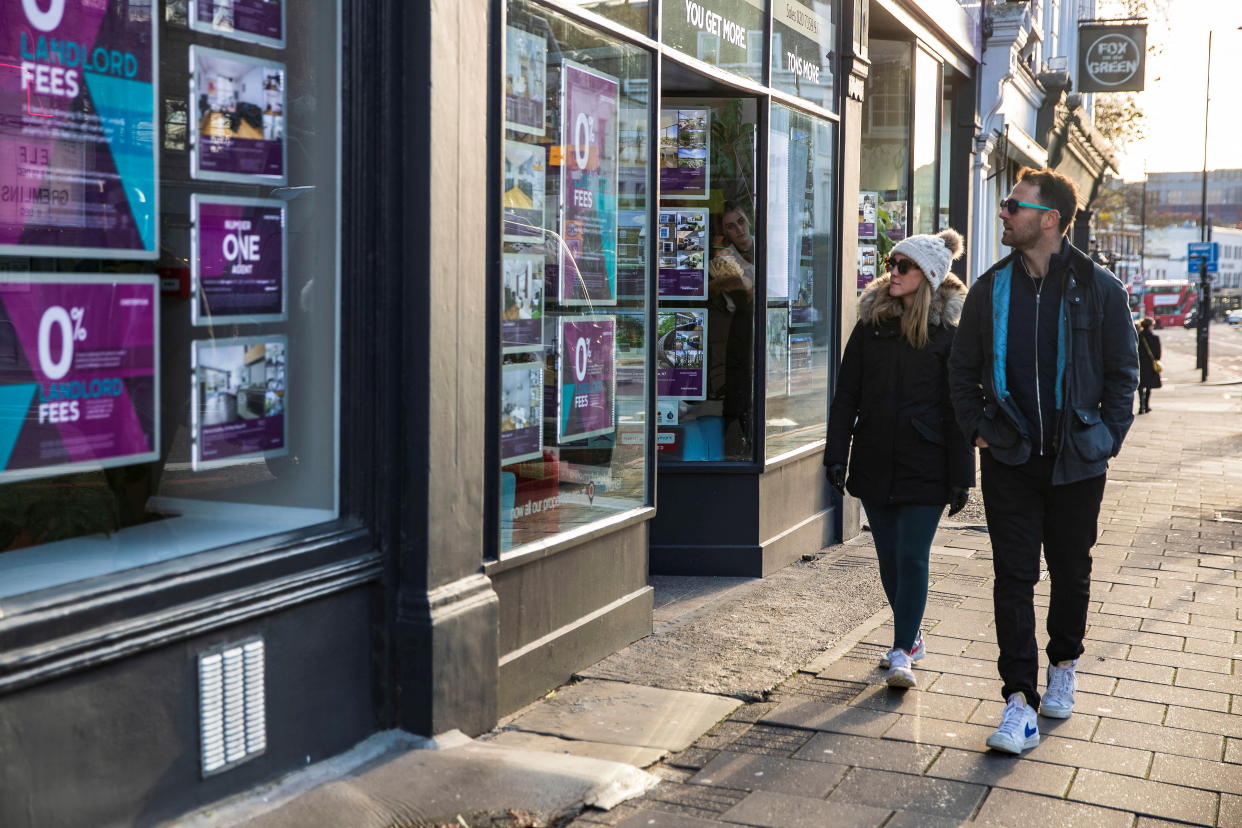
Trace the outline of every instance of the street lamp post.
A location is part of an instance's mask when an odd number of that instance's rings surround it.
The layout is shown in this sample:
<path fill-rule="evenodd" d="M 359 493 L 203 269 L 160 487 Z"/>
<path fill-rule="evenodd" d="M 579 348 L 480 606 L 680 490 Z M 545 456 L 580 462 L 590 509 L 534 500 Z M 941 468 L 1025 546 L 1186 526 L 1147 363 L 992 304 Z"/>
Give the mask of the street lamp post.
<path fill-rule="evenodd" d="M 1196 345 L 1196 365 L 1201 371 L 1201 381 L 1206 381 L 1208 375 L 1209 329 L 1211 312 L 1210 287 L 1210 276 L 1207 272 L 1206 260 L 1201 258 L 1199 264 L 1199 298 Z M 1213 32 L 1209 30 L 1207 50 L 1207 69 L 1205 81 L 1205 104 L 1202 171 L 1201 178 L 1201 214 L 1200 218 L 1201 242 L 1210 241 L 1210 231 L 1207 224 L 1207 179 L 1211 65 L 1212 42 Z"/>

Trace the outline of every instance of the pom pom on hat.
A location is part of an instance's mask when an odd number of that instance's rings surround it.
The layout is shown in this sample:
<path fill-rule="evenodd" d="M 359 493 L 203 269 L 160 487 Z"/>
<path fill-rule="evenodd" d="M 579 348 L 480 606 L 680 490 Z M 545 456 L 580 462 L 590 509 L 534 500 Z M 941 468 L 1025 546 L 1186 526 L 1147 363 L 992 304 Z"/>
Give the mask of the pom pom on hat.
<path fill-rule="evenodd" d="M 890 254 L 901 254 L 914 261 L 919 267 L 930 284 L 933 291 L 939 288 L 948 274 L 952 261 L 961 256 L 964 248 L 962 236 L 954 229 L 947 229 L 935 235 L 928 234 L 911 236 L 899 242 L 892 250 Z"/>

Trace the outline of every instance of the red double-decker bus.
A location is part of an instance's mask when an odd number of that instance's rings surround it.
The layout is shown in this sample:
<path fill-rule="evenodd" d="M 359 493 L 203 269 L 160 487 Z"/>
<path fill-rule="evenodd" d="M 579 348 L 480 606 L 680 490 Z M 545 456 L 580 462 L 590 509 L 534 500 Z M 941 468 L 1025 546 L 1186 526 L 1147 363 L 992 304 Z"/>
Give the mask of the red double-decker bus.
<path fill-rule="evenodd" d="M 1197 306 L 1197 285 L 1186 279 L 1173 279 L 1171 280 L 1149 280 L 1143 285 L 1142 305 L 1144 314 L 1154 320 L 1157 327 L 1182 326 L 1187 314 Z"/>

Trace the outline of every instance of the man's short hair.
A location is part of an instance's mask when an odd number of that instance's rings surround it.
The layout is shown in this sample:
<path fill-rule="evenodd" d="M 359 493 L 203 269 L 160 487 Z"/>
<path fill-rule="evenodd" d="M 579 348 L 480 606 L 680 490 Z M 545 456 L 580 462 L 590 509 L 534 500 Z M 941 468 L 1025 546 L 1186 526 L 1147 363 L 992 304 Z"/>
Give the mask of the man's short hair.
<path fill-rule="evenodd" d="M 1059 225 L 1062 236 L 1066 233 L 1076 214 L 1078 199 L 1077 187 L 1071 179 L 1051 169 L 1046 168 L 1037 170 L 1029 167 L 1022 167 L 1017 174 L 1017 180 L 1035 185 L 1040 189 L 1040 200 L 1044 205 L 1057 210 L 1060 216 Z"/>

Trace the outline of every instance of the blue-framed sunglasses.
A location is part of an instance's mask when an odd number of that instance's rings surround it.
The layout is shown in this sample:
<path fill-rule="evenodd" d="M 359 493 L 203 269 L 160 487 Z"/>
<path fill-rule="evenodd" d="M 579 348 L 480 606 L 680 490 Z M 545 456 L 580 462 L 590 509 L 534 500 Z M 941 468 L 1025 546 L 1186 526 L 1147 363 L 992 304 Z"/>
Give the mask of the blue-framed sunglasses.
<path fill-rule="evenodd" d="M 1014 198 L 1001 199 L 1000 205 L 1001 209 L 1011 215 L 1015 215 L 1021 207 L 1027 207 L 1039 210 L 1050 211 L 1056 210 L 1054 208 L 1042 205 L 1025 202 Z"/>

